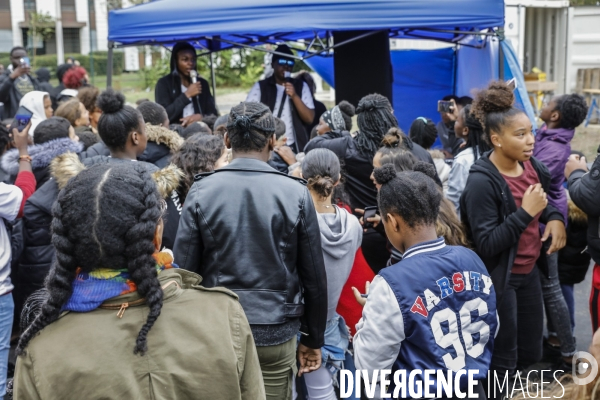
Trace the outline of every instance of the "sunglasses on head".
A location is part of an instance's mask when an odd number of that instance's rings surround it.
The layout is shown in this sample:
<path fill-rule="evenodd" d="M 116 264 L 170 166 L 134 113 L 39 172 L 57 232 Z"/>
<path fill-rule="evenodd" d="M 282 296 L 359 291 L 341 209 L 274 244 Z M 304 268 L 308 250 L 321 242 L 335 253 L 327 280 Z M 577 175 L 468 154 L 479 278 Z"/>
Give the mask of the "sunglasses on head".
<path fill-rule="evenodd" d="M 280 59 L 277 61 L 278 65 L 289 66 L 293 67 L 295 65 L 295 61 L 292 60 Z"/>

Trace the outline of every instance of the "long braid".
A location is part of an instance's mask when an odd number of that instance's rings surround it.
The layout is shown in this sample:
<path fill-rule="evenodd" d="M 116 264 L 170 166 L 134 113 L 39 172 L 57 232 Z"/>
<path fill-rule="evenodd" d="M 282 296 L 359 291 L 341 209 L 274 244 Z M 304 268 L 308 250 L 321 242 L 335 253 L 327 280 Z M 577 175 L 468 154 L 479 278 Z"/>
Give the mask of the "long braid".
<path fill-rule="evenodd" d="M 77 262 L 73 256 L 75 244 L 69 238 L 68 231 L 63 223 L 63 212 L 61 203 L 65 196 L 65 192 L 61 191 L 52 209 L 53 217 L 52 226 L 52 243 L 56 249 L 55 256 L 55 260 L 47 278 L 46 277 L 45 285 L 48 291 L 48 296 L 44 304 L 42 305 L 40 314 L 36 317 L 34 321 L 22 335 L 17 348 L 17 354 L 21 355 L 31 339 L 45 327 L 58 319 L 63 306 L 69 299 L 73 290 L 72 285 L 77 266 Z"/>
<path fill-rule="evenodd" d="M 146 179 L 142 188 L 144 198 L 143 202 L 146 209 L 141 215 L 138 222 L 128 230 L 125 236 L 128 263 L 127 267 L 132 279 L 136 283 L 139 294 L 145 298 L 150 310 L 146 322 L 139 332 L 134 350 L 135 355 L 141 352 L 142 356 L 147 350 L 147 335 L 160 314 L 162 306 L 163 294 L 157 275 L 155 267 L 155 261 L 152 255 L 154 248 L 153 240 L 157 222 L 161 215 L 159 209 L 160 198 L 157 192 L 154 182 L 150 179 Z M 143 170 L 137 166 L 138 173 L 143 174 Z"/>
<path fill-rule="evenodd" d="M 475 161 L 483 154 L 491 149 L 484 137 L 484 130 L 479 119 L 472 112 L 471 105 L 466 105 L 461 112 L 463 114 L 465 125 L 470 129 L 466 141 L 465 148 L 472 148 Z"/>
<path fill-rule="evenodd" d="M 391 104 L 387 98 L 378 94 L 372 94 L 366 96 L 361 99 L 356 110 L 358 116 L 357 120 L 359 131 L 354 139 L 357 147 L 360 153 L 368 157 L 372 158 L 375 154 L 380 146 L 383 138 L 390 128 L 397 127 L 398 123 L 392 112 Z"/>
<path fill-rule="evenodd" d="M 160 313 L 162 306 L 162 291 L 158 279 L 153 254 L 155 250 L 153 240 L 156 227 L 161 215 L 159 204 L 160 196 L 150 174 L 137 163 L 120 164 L 98 164 L 84 171 L 71 180 L 60 193 L 53 209 L 52 242 L 56 249 L 56 261 L 46 281 L 46 285 L 49 295 L 42 307 L 40 314 L 22 336 L 17 351 L 21 355 L 30 341 L 38 332 L 58 318 L 63 307 L 69 300 L 73 291 L 73 284 L 78 268 L 88 272 L 98 268 L 127 269 L 141 296 L 145 297 L 150 310 L 147 320 L 139 332 L 134 353 L 144 353 L 147 348 L 147 335 Z"/>
<path fill-rule="evenodd" d="M 233 107 L 230 112 L 227 128 L 227 133 L 230 139 L 233 150 L 243 152 L 263 150 L 269 140 L 273 135 L 275 131 L 275 120 L 269 108 L 263 104 L 255 102 L 242 102 L 237 106 Z"/>

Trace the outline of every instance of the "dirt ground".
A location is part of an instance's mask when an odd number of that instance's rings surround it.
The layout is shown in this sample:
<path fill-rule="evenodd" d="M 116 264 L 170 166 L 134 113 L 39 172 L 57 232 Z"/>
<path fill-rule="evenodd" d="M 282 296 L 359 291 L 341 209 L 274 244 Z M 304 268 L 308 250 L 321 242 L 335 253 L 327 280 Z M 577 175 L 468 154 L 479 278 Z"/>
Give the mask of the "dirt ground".
<path fill-rule="evenodd" d="M 600 125 L 590 125 L 587 127 L 580 126 L 582 127 L 577 128 L 575 136 L 571 143 L 571 149 L 581 151 L 585 154 L 588 161 L 593 161 L 596 157 L 598 148 L 600 144 Z"/>

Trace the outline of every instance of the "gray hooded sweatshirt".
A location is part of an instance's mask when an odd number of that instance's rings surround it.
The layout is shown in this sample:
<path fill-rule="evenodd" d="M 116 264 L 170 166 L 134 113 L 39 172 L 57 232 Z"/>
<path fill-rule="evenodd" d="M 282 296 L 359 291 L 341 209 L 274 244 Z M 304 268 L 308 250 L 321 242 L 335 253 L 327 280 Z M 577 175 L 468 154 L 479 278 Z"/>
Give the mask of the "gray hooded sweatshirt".
<path fill-rule="evenodd" d="M 327 276 L 328 310 L 327 317 L 328 321 L 335 316 L 335 312 L 343 287 L 347 280 L 352 268 L 356 252 L 360 246 L 362 239 L 362 227 L 356 217 L 352 215 L 344 209 L 334 206 L 336 210 L 336 214 L 324 213 L 325 214 L 317 213 L 321 235 L 321 242 Z"/>

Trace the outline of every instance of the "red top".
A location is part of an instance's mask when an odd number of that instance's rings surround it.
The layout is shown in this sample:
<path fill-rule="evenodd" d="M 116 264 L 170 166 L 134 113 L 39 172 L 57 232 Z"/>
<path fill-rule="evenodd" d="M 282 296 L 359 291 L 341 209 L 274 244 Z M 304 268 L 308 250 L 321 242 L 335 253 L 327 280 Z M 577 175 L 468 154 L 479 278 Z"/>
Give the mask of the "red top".
<path fill-rule="evenodd" d="M 540 212 L 534 218 L 523 232 L 520 237 L 517 254 L 511 272 L 517 274 L 527 274 L 533 270 L 536 262 L 539 257 L 542 245 L 539 227 Z M 517 207 L 521 207 L 523 196 L 529 186 L 539 183 L 539 179 L 537 173 L 529 161 L 523 163 L 524 167 L 524 171 L 521 176 L 515 177 L 503 176 L 509 187 L 516 203 Z"/>
<path fill-rule="evenodd" d="M 36 180 L 34 174 L 28 171 L 22 171 L 18 173 L 18 174 L 14 185 L 20 188 L 23 193 L 23 196 L 21 204 L 18 215 L 18 218 L 22 217 L 24 206 L 27 200 L 35 191 L 36 184 Z"/>

